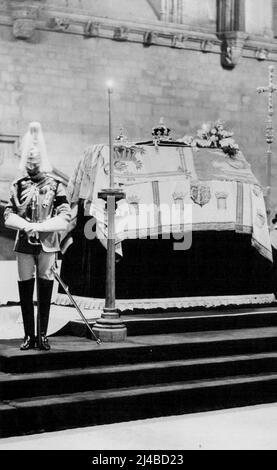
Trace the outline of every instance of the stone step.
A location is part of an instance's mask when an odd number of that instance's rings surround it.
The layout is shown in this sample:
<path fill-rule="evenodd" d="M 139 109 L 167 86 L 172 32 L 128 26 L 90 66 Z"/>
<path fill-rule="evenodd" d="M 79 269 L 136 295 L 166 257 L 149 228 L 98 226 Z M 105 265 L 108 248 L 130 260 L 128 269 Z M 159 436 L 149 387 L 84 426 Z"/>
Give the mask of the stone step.
<path fill-rule="evenodd" d="M 232 309 L 227 311 L 187 312 L 168 312 L 147 314 L 142 311 L 132 315 L 121 314 L 121 321 L 126 325 L 128 336 L 147 335 L 151 335 L 186 332 L 234 329 L 249 328 L 256 328 L 277 326 L 277 308 L 263 309 L 244 309 L 238 310 Z M 90 337 L 90 333 L 86 325 L 80 320 L 68 322 L 57 334 L 57 336 L 66 336 L 68 335 L 80 337 Z M 96 319 L 87 319 L 91 327 L 95 325 Z"/>
<path fill-rule="evenodd" d="M 1 437 L 30 433 L 59 430 L 83 426 L 88 426 L 163 416 L 173 415 L 232 407 L 274 402 L 277 398 L 277 373 L 273 374 L 248 375 L 236 377 L 229 377 L 197 381 L 178 382 L 167 384 L 128 387 L 117 389 L 90 391 L 79 393 L 33 397 L 7 401 L 0 407 Z"/>
<path fill-rule="evenodd" d="M 51 339 L 52 350 L 48 353 L 35 350 L 23 352 L 18 349 L 18 341 L 5 342 L 6 348 L 0 347 L 0 372 L 23 373 L 47 370 L 70 369 L 115 364 L 125 364 L 187 359 L 238 355 L 277 351 L 277 327 L 253 328 L 237 330 L 207 331 L 161 335 L 134 336 L 121 343 L 102 343 L 99 347 L 95 342 L 84 338 L 68 337 L 56 337 Z"/>
<path fill-rule="evenodd" d="M 133 364 L 119 364 L 71 369 L 64 369 L 52 371 L 20 374 L 0 373 L 0 401 L 44 395 L 57 395 L 104 389 L 169 383 L 178 381 L 203 380 L 228 376 L 237 376 L 247 374 L 277 373 L 277 352 L 275 353 L 251 354 L 217 357 L 197 358 L 196 359 L 154 362 Z"/>

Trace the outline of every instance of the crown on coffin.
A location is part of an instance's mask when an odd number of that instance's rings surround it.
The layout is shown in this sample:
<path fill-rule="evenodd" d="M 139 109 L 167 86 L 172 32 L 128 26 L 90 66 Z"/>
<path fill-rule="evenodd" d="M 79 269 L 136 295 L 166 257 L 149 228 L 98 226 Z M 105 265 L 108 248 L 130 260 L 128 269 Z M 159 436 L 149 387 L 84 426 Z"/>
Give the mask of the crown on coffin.
<path fill-rule="evenodd" d="M 127 144 L 128 142 L 128 137 L 127 135 L 123 133 L 123 128 L 120 128 L 120 132 L 118 136 L 115 138 L 115 142 L 116 144 L 121 143 L 123 143 Z"/>
<path fill-rule="evenodd" d="M 131 161 L 135 164 L 137 169 L 141 169 L 142 163 L 137 157 L 138 154 L 143 154 L 144 152 L 143 148 L 131 142 L 129 142 L 127 136 L 123 134 L 123 130 L 120 128 L 120 133 L 114 141 L 113 146 L 115 158 L 116 161 Z"/>
<path fill-rule="evenodd" d="M 170 137 L 169 137 L 171 130 L 164 124 L 164 120 L 161 116 L 160 120 L 159 125 L 155 127 L 152 128 L 152 136 L 159 139 L 162 137 L 163 139 L 161 140 L 170 140 Z"/>

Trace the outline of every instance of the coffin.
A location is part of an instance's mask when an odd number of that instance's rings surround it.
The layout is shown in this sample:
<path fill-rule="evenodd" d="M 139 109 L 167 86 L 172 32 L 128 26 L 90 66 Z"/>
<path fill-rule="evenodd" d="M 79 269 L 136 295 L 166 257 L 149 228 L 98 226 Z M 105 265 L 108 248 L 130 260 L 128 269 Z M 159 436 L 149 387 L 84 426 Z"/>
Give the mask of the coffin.
<path fill-rule="evenodd" d="M 201 148 L 182 143 L 160 142 L 155 145 L 151 142 L 139 144 L 118 143 L 114 149 L 114 170 L 116 186 L 122 188 L 127 197 L 118 203 L 115 221 L 117 262 L 116 267 L 116 291 L 118 308 L 167 308 L 193 306 L 209 306 L 271 302 L 276 299 L 272 294 L 275 290 L 273 256 L 262 188 L 245 157 L 240 151 L 232 155 L 219 148 Z M 109 186 L 109 147 L 105 145 L 94 145 L 86 150 L 69 182 L 68 191 L 72 206 L 78 211 L 77 224 L 72 234 L 74 242 L 63 257 L 62 276 L 74 295 L 78 297 L 81 304 L 92 307 L 102 308 L 105 295 L 107 222 L 105 204 L 98 196 L 99 192 Z M 67 298 L 61 293 L 57 303 L 67 304 Z"/>

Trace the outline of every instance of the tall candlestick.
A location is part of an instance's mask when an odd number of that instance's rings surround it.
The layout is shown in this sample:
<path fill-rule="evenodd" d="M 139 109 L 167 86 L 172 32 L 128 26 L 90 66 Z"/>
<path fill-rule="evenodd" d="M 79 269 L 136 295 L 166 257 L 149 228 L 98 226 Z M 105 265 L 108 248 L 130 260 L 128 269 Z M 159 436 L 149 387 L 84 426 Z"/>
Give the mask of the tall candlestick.
<path fill-rule="evenodd" d="M 104 341 L 113 342 L 122 341 L 126 339 L 127 331 L 126 327 L 122 322 L 116 309 L 115 272 L 115 224 L 116 206 L 117 202 L 126 196 L 120 189 L 115 188 L 114 173 L 113 141 L 112 136 L 112 102 L 111 98 L 113 93 L 113 86 L 111 82 L 107 82 L 108 100 L 109 130 L 109 188 L 103 190 L 99 192 L 98 197 L 105 200 L 107 212 L 107 249 L 106 272 L 106 292 L 105 307 L 100 319 L 98 319 L 92 331 L 97 335 L 100 340 Z"/>
<path fill-rule="evenodd" d="M 114 187 L 114 169 L 113 160 L 113 156 L 112 129 L 112 102 L 111 98 L 113 93 L 113 85 L 111 81 L 110 80 L 107 84 L 108 90 L 108 103 L 109 123 L 109 159 L 110 173 L 109 177 L 110 181 L 110 188 L 113 189 Z"/>

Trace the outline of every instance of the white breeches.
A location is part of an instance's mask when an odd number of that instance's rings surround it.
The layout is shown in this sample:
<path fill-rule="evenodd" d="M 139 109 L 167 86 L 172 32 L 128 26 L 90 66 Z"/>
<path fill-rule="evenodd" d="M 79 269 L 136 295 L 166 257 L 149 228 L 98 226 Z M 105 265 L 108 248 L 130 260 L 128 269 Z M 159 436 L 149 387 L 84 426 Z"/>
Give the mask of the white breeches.
<path fill-rule="evenodd" d="M 17 252 L 18 273 L 19 281 L 25 281 L 35 277 L 36 271 L 35 256 L 30 254 L 18 253 Z M 54 275 L 51 269 L 54 266 L 56 258 L 56 253 L 51 253 L 41 252 L 38 256 L 38 272 L 39 278 L 50 280 L 54 280 Z"/>

